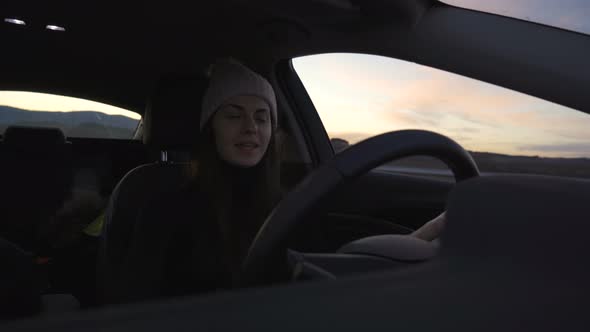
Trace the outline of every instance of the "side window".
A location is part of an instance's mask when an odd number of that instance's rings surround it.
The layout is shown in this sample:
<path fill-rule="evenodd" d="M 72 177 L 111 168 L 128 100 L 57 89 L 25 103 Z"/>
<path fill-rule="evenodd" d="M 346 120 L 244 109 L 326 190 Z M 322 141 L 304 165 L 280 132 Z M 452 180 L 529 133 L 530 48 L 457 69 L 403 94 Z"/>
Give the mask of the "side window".
<path fill-rule="evenodd" d="M 590 178 L 590 115 L 524 94 L 440 70 L 400 60 L 379 56 L 360 54 L 320 54 L 293 59 L 293 65 L 309 94 L 331 139 L 336 153 L 366 138 L 390 131 L 408 129 L 423 129 L 437 132 L 452 138 L 468 150 L 484 173 L 527 173 Z M 447 176 L 451 174 L 441 162 L 425 157 L 413 157 L 380 166 L 380 170 L 430 176 L 435 175 Z"/>
<path fill-rule="evenodd" d="M 56 127 L 61 129 L 67 137 L 101 138 L 120 139 L 134 139 L 134 134 L 141 118 L 139 114 L 123 109 L 109 105 L 88 100 L 63 96 L 32 92 L 14 91 L 0 91 L 0 134 L 3 134 L 8 126 Z"/>

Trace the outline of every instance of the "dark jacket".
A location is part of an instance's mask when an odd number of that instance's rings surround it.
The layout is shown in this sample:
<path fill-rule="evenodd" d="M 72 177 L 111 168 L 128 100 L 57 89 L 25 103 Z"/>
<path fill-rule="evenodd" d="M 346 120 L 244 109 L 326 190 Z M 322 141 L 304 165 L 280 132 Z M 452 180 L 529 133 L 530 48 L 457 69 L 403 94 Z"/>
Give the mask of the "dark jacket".
<path fill-rule="evenodd" d="M 232 180 L 232 191 L 237 199 L 232 199 L 232 209 L 227 213 L 231 228 L 223 230 L 216 215 L 213 200 L 205 194 L 198 185 L 192 184 L 176 192 L 157 198 L 145 206 L 135 227 L 126 261 L 122 268 L 116 292 L 120 296 L 115 302 L 128 302 L 161 297 L 193 294 L 233 287 L 239 283 L 239 268 L 249 246 L 263 220 L 258 217 L 254 218 L 243 212 L 256 202 L 250 191 L 252 184 L 249 176 L 242 171 L 234 171 L 235 176 Z"/>
<path fill-rule="evenodd" d="M 220 234 L 212 217 L 211 204 L 196 187 L 187 187 L 179 191 L 153 200 L 142 210 L 133 233 L 127 257 L 121 269 L 116 293 L 118 302 L 129 302 L 167 296 L 190 294 L 229 286 L 230 277 L 222 261 Z"/>

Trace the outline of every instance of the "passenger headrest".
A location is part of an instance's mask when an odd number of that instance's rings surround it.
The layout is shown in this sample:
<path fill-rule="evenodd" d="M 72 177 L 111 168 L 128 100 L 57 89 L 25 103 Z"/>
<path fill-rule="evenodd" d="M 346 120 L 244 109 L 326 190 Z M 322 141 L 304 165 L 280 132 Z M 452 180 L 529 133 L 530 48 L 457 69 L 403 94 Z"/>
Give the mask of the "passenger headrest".
<path fill-rule="evenodd" d="M 198 77 L 167 77 L 160 79 L 148 102 L 143 121 L 143 143 L 155 149 L 164 150 L 188 150 L 194 148 L 199 132 L 199 122 L 202 97 L 209 82 L 205 76 Z"/>
<path fill-rule="evenodd" d="M 441 240 L 443 255 L 471 259 L 475 262 L 489 262 L 501 259 L 505 264 L 512 263 L 522 266 L 531 265 L 556 271 L 566 268 L 585 267 L 586 255 L 590 250 L 590 243 L 587 239 L 590 232 L 590 206 L 588 202 L 590 195 L 590 181 L 543 176 L 526 176 L 506 175 L 480 177 L 459 183 L 450 195 L 447 208 L 448 224 Z"/>
<path fill-rule="evenodd" d="M 65 144 L 66 142 L 65 136 L 61 130 L 57 128 L 26 127 L 16 126 L 10 126 L 5 131 L 3 139 L 6 144 L 16 145 L 37 146 L 43 146 Z"/>

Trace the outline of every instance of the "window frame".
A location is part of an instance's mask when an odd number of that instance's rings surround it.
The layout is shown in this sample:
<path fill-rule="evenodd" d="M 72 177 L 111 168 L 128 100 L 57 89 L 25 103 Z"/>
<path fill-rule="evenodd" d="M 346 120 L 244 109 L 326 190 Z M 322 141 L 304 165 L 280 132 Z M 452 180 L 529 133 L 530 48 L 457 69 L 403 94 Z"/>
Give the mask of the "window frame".
<path fill-rule="evenodd" d="M 333 158 L 335 154 L 327 132 L 315 107 L 296 71 L 291 59 L 278 62 L 275 68 L 276 81 L 285 101 L 288 105 L 296 125 L 298 133 L 301 135 L 302 140 L 298 140 L 296 144 L 303 145 L 300 147 L 307 151 L 311 159 L 312 166 L 315 167 Z"/>

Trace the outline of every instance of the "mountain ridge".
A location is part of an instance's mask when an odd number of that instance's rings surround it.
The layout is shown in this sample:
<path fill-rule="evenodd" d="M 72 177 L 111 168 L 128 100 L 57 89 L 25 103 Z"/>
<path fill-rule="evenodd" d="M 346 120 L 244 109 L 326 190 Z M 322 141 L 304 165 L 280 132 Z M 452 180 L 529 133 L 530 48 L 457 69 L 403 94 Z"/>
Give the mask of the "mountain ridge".
<path fill-rule="evenodd" d="M 18 125 L 25 126 L 52 127 L 60 128 L 67 137 L 88 137 L 131 139 L 138 124 L 139 120 L 128 117 L 124 115 L 108 114 L 102 112 L 85 110 L 68 112 L 37 111 L 33 111 L 4 105 L 0 105 L 0 132 L 3 133 L 8 126 L 14 126 Z"/>

